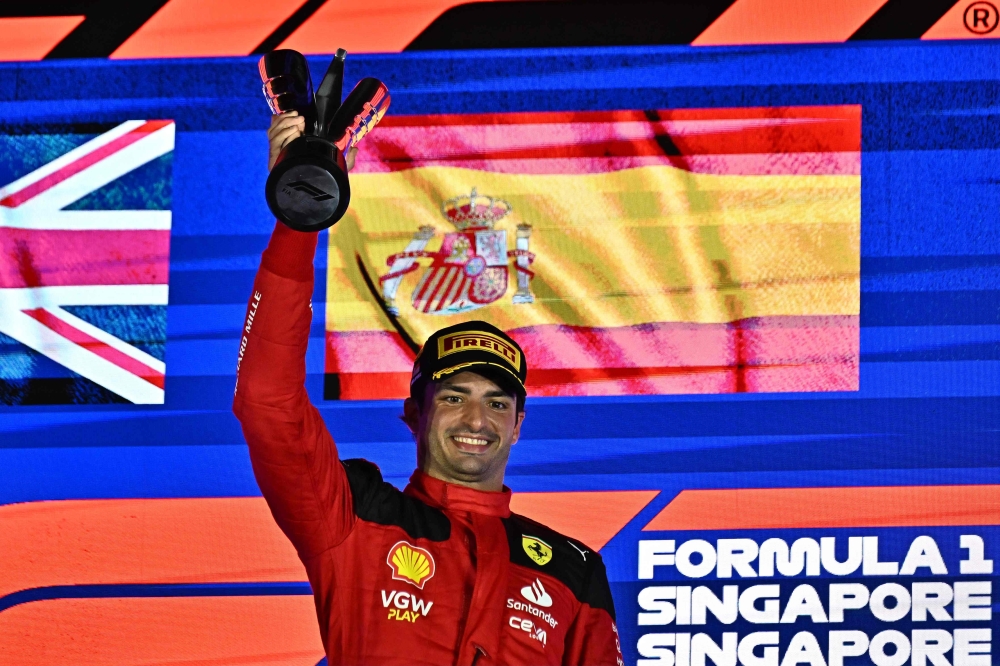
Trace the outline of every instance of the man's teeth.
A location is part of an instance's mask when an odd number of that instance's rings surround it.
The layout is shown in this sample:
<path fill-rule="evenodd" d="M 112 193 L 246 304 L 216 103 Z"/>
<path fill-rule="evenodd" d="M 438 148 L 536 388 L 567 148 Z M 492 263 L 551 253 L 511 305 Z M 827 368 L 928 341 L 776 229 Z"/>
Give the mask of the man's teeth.
<path fill-rule="evenodd" d="M 462 436 L 455 436 L 454 439 L 459 442 L 464 444 L 478 446 L 485 446 L 489 444 L 489 440 L 485 439 Z"/>

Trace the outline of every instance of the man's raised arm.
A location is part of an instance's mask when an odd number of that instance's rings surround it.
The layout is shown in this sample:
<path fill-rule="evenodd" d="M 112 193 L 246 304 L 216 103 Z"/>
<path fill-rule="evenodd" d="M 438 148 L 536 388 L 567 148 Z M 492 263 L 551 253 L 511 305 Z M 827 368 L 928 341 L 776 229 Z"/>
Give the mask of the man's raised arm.
<path fill-rule="evenodd" d="M 305 391 L 305 358 L 312 318 L 313 262 L 318 234 L 294 231 L 278 222 L 258 269 L 244 324 L 238 358 L 234 411 L 240 422 L 247 442 L 256 479 L 278 525 L 294 544 L 301 558 L 308 559 L 342 542 L 355 522 L 348 480 L 331 436 Z M 282 146 L 301 134 L 302 120 L 292 113 L 274 117 L 269 135 L 272 161 Z"/>

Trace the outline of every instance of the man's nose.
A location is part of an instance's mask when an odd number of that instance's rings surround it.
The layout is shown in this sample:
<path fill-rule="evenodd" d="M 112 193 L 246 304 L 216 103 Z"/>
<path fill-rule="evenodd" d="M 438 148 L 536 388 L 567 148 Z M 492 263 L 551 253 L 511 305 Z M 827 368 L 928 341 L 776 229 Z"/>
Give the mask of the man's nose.
<path fill-rule="evenodd" d="M 473 400 L 469 400 L 466 404 L 463 416 L 466 425 L 471 431 L 476 432 L 481 430 L 486 426 L 487 422 L 486 406 L 479 401 Z"/>

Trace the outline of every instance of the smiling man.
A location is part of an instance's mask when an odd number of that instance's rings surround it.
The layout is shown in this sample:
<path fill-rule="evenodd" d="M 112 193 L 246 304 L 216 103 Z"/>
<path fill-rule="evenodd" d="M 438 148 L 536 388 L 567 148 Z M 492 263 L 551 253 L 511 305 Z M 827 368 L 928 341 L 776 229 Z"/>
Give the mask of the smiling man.
<path fill-rule="evenodd" d="M 312 316 L 313 264 L 317 235 L 296 232 L 278 223 L 264 253 L 249 304 L 239 356 L 234 411 L 241 422 L 257 480 L 278 525 L 297 548 L 313 590 L 323 644 L 331 665 L 454 664 L 461 666 L 567 664 L 623 665 L 605 568 L 599 555 L 580 543 L 509 510 L 511 491 L 503 484 L 506 465 L 524 418 L 527 361 L 516 341 L 486 322 L 473 321 L 442 329 L 429 338 L 416 358 L 403 418 L 417 442 L 417 468 L 403 492 L 383 481 L 377 466 L 364 460 L 339 460 L 335 443 L 305 390 L 305 356 Z M 290 113 L 272 120 L 271 155 L 301 132 L 301 120 Z"/>

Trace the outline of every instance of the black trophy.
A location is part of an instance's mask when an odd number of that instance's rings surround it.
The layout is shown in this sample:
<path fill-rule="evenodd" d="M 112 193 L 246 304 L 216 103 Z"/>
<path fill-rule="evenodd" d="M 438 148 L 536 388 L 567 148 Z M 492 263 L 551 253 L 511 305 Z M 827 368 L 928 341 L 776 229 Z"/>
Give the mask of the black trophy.
<path fill-rule="evenodd" d="M 387 87 L 378 79 L 363 78 L 341 104 L 345 51 L 338 49 L 315 96 L 307 64 L 303 55 L 293 50 L 276 50 L 263 55 L 258 65 L 265 96 L 274 115 L 294 109 L 306 119 L 305 134 L 289 143 L 279 154 L 266 182 L 265 194 L 269 208 L 276 217 L 291 228 L 301 231 L 319 231 L 330 227 L 342 218 L 350 203 L 350 190 L 346 162 L 346 153 L 377 125 L 389 107 L 390 97 Z"/>

